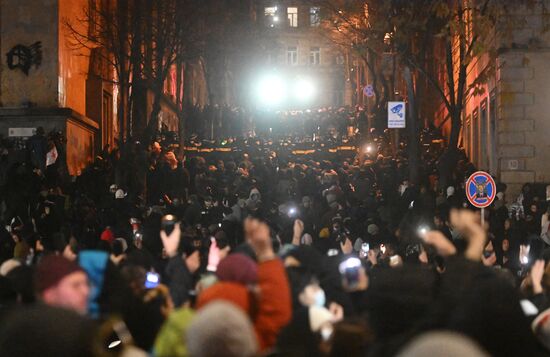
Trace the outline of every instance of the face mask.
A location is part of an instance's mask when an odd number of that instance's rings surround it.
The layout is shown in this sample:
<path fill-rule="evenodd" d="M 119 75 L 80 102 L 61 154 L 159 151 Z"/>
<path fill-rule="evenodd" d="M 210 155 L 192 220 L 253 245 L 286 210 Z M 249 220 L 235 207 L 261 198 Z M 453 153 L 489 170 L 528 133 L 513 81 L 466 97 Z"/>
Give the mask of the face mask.
<path fill-rule="evenodd" d="M 324 307 L 326 302 L 326 299 L 324 291 L 321 289 L 320 289 L 315 293 L 314 298 L 314 306 L 320 307 Z"/>

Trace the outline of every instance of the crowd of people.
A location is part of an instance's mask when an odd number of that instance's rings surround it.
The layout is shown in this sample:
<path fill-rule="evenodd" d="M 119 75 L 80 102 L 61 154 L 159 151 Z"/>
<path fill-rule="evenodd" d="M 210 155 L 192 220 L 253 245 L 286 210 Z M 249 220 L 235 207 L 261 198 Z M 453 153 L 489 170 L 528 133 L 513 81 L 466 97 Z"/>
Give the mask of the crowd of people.
<path fill-rule="evenodd" d="M 75 180 L 66 180 L 50 167 L 53 146 L 37 137 L 29 145 L 29 160 L 2 168 L 2 224 L 0 228 L 0 356 L 244 356 L 542 356 L 550 354 L 550 256 L 549 251 L 550 191 L 526 183 L 518 199 L 506 197 L 507 186 L 498 183 L 495 202 L 486 210 L 484 222 L 466 199 L 464 181 L 476 169 L 463 154 L 444 185 L 440 179 L 439 151 L 425 144 L 418 183 L 410 181 L 406 141 L 392 150 L 388 133 L 373 131 L 367 148 L 334 156 L 281 154 L 278 150 L 263 145 L 269 138 L 238 141 L 240 149 L 219 153 L 180 156 L 181 152 L 155 141 L 145 150 L 140 142 L 121 150 L 106 151 Z M 315 139 L 323 144 L 333 139 L 321 136 Z"/>

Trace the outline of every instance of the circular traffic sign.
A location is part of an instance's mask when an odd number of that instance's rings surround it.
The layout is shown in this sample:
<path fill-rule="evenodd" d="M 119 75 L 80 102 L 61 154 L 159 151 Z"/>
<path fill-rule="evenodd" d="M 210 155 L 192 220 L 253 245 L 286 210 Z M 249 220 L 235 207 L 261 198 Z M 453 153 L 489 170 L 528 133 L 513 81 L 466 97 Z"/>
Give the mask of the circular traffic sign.
<path fill-rule="evenodd" d="M 487 172 L 479 171 L 472 174 L 467 181 L 465 187 L 466 191 L 466 195 L 470 203 L 474 206 L 478 208 L 485 208 L 491 205 L 494 200 L 496 196 L 496 185 L 494 180 Z"/>

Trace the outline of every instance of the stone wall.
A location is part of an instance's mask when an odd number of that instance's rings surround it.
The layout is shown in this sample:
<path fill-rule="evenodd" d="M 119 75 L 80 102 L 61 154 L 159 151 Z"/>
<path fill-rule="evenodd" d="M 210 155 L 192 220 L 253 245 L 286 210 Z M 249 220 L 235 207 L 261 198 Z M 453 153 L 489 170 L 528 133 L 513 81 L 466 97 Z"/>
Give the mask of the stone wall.
<path fill-rule="evenodd" d="M 17 107 L 30 105 L 45 107 L 57 107 L 58 98 L 58 0 L 17 0 L 17 1 L 1 1 L 0 34 L 1 38 L 0 45 L 0 101 L 2 106 L 9 107 Z M 38 41 L 42 44 L 42 61 L 38 67 L 32 66 L 27 75 L 18 69 L 9 69 L 7 64 L 6 55 L 14 46 L 19 45 L 30 46 Z"/>
<path fill-rule="evenodd" d="M 550 51 L 545 49 L 512 51 L 502 54 L 498 59 L 503 64 L 498 74 L 498 88 L 500 95 L 498 130 L 498 136 L 500 164 L 500 177 L 502 181 L 508 184 L 514 194 L 518 192 L 522 184 L 529 182 L 550 182 L 550 85 L 550 73 L 547 68 L 550 61 Z"/>

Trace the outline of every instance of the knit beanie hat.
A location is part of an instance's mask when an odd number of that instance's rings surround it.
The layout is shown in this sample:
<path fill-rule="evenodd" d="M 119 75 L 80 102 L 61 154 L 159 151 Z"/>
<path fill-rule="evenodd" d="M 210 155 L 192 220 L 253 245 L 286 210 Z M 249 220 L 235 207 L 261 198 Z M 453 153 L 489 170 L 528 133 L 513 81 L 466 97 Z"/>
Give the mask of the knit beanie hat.
<path fill-rule="evenodd" d="M 77 272 L 85 272 L 82 268 L 74 262 L 68 260 L 62 256 L 54 255 L 48 255 L 41 260 L 36 269 L 35 276 L 35 290 L 40 293 L 58 284 L 62 279 L 71 274 Z"/>
<path fill-rule="evenodd" d="M 190 356 L 199 357 L 216 357 L 220 356 L 231 357 L 253 357 L 258 351 L 258 344 L 253 327 L 251 322 L 244 312 L 231 303 L 220 301 L 216 301 L 207 305 L 196 314 L 187 331 L 186 337 L 187 347 Z"/>
<path fill-rule="evenodd" d="M 107 228 L 102 232 L 100 237 L 101 241 L 105 241 L 109 243 L 112 243 L 115 239 L 114 233 L 112 232 L 110 228 Z"/>
<path fill-rule="evenodd" d="M 436 331 L 427 333 L 416 338 L 403 349 L 398 355 L 398 357 L 442 356 L 455 357 L 469 356 L 474 357 L 488 357 L 489 355 L 484 351 L 472 340 L 457 333 L 444 331 Z"/>
<path fill-rule="evenodd" d="M 240 283 L 246 285 L 255 284 L 258 280 L 257 264 L 249 257 L 243 254 L 231 254 L 222 260 L 219 264 L 216 273 L 220 281 L 227 281 Z"/>

